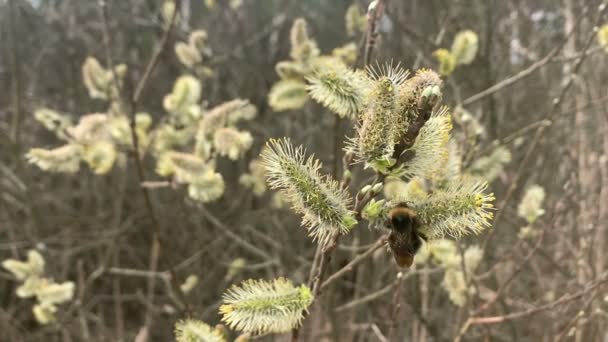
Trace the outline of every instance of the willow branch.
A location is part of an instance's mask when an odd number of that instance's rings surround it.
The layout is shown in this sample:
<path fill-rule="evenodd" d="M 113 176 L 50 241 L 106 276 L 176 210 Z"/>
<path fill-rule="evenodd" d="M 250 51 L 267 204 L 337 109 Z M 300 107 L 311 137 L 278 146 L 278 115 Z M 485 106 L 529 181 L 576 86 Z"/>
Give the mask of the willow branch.
<path fill-rule="evenodd" d="M 384 12 L 384 0 L 377 0 L 375 8 L 370 5 L 367 15 L 368 21 L 368 27 L 367 31 L 364 58 L 364 66 L 370 65 L 371 58 L 379 33 L 377 25 L 379 20 L 382 16 Z"/>
<path fill-rule="evenodd" d="M 504 212 L 504 209 L 514 193 L 524 169 L 528 166 L 535 151 L 548 126 L 539 126 L 536 130 L 535 134 L 522 160 L 519 165 L 504 197 L 501 206 L 503 209 L 497 212 L 494 222 L 499 222 Z M 545 115 L 544 120 L 552 121 L 574 81 L 575 78 L 584 62 L 589 55 L 585 52 L 589 50 L 595 38 L 595 31 L 592 30 L 587 39 L 581 56 L 570 73 L 567 83 L 563 86 L 559 96 L 553 99 L 553 106 Z M 595 26 L 600 26 L 607 8 L 608 1 L 604 1 L 598 8 L 598 14 L 596 19 Z M 484 249 L 486 248 L 495 231 L 493 230 L 487 236 L 484 242 Z M 579 18 L 579 24 L 581 19 Z M 574 27 L 572 31 L 576 29 Z"/>
<path fill-rule="evenodd" d="M 373 254 L 377 250 L 385 246 L 386 242 L 388 238 L 388 235 L 384 235 L 376 241 L 368 250 L 360 254 L 352 260 L 345 266 L 327 278 L 321 285 L 321 289 L 325 288 L 335 281 L 339 279 L 355 268 L 359 264 L 365 260 Z"/>
<path fill-rule="evenodd" d="M 143 163 L 140 153 L 138 137 L 136 133 L 136 120 L 137 106 L 141 95 L 151 75 L 159 61 L 160 56 L 165 48 L 167 44 L 175 22 L 179 5 L 179 0 L 175 0 L 175 10 L 164 32 L 162 37 L 145 69 L 143 76 L 139 81 L 132 96 L 129 100 L 128 112 L 130 120 L 130 128 L 133 145 L 138 178 L 140 184 L 145 182 L 145 175 Z M 150 193 L 148 188 L 140 186 L 141 191 L 149 217 L 152 222 L 152 239 L 148 267 L 150 272 L 157 272 L 161 248 L 160 235 L 160 224 L 152 203 Z M 147 307 L 145 314 L 144 323 L 140 336 L 146 341 L 153 322 L 153 306 L 155 294 L 156 281 L 157 277 L 149 277 L 147 285 L 147 293 L 146 297 Z M 107 57 L 111 69 L 114 74 L 114 81 L 119 88 L 118 81 L 116 77 L 113 65 L 111 49 L 112 44 L 108 21 L 107 5 L 105 0 L 100 0 L 99 3 L 102 18 Z M 117 88 L 119 94 L 122 94 L 121 89 Z"/>

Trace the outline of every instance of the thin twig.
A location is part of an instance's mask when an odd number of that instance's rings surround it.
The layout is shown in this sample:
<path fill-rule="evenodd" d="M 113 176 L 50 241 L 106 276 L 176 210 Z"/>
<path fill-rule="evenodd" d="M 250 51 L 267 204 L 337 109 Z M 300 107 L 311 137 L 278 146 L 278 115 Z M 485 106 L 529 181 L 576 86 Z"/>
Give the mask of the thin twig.
<path fill-rule="evenodd" d="M 521 161 L 509 186 L 507 192 L 502 201 L 502 210 L 498 211 L 495 218 L 494 225 L 499 221 L 506 209 L 504 209 L 514 193 L 524 169 L 529 166 L 532 157 L 542 137 L 548 126 L 539 126 L 530 144 L 522 161 Z M 589 35 L 580 58 L 572 70 L 567 83 L 563 86 L 559 96 L 554 99 L 552 108 L 546 114 L 544 119 L 551 121 L 556 114 L 581 67 L 588 55 L 585 53 L 591 46 L 595 38 L 595 33 L 593 30 Z M 598 15 L 595 24 L 596 26 L 600 24 L 607 8 L 608 1 L 604 1 L 598 8 Z M 484 251 L 496 230 L 492 230 L 487 236 L 484 242 Z M 565 45 L 565 42 L 560 45 L 561 46 Z M 580 17 L 578 23 L 582 20 Z M 570 31 L 568 38 L 572 33 Z M 584 13 L 581 17 L 585 17 Z M 576 29 L 574 27 L 572 31 Z"/>
<path fill-rule="evenodd" d="M 137 170 L 138 179 L 140 184 L 145 182 L 145 173 L 142 158 L 140 154 L 138 137 L 136 133 L 136 120 L 135 120 L 139 99 L 167 44 L 175 22 L 179 5 L 179 0 L 175 0 L 175 10 L 164 32 L 162 37 L 146 67 L 143 76 L 139 81 L 132 96 L 129 100 L 128 113 L 129 111 L 131 137 L 133 142 L 134 154 Z M 148 188 L 140 186 L 141 191 L 149 217 L 152 222 L 152 237 L 149 260 L 149 267 L 150 272 L 157 272 L 160 255 L 161 246 L 160 237 L 160 224 L 154 209 Z M 145 341 L 149 335 L 149 331 L 153 321 L 153 310 L 156 280 L 156 277 L 148 277 L 146 301 L 147 305 L 144 321 L 144 325 L 139 335 Z M 112 44 L 108 21 L 107 5 L 105 0 L 100 0 L 99 3 L 102 17 L 104 34 L 104 42 L 106 45 L 106 51 L 110 68 L 114 74 L 114 78 L 120 98 L 123 93 L 119 87 L 118 80 L 115 74 L 113 63 L 111 50 Z"/>
<path fill-rule="evenodd" d="M 360 254 L 352 260 L 345 266 L 327 278 L 321 285 L 321 290 L 325 288 L 335 281 L 354 269 L 358 264 L 362 262 L 373 254 L 377 250 L 385 245 L 388 237 L 388 235 L 384 235 L 376 241 L 368 250 Z"/>
<path fill-rule="evenodd" d="M 314 298 L 317 298 L 320 293 L 323 286 L 321 285 L 327 268 L 331 260 L 331 256 L 334 250 L 336 249 L 340 235 L 338 234 L 334 234 L 326 245 L 322 247 L 320 258 L 316 266 L 314 264 L 313 267 L 316 271 L 311 271 L 311 277 L 313 274 L 315 278 L 309 279 L 309 284 L 312 288 L 312 293 Z M 364 207 L 374 196 L 370 190 L 369 192 L 364 195 L 360 193 L 356 196 L 355 211 L 355 217 L 360 220 L 361 216 L 361 212 Z M 292 330 L 292 336 L 291 338 L 292 342 L 298 341 L 299 337 L 299 328 L 297 328 Z M 375 180 L 370 184 L 375 184 L 382 180 L 384 176 L 380 174 L 377 174 Z M 342 186 L 346 186 L 344 182 Z M 321 249 L 321 246 L 316 247 Z"/>
<path fill-rule="evenodd" d="M 577 22 L 573 28 L 560 43 L 559 45 L 552 50 L 544 57 L 513 76 L 503 80 L 488 88 L 462 101 L 463 106 L 469 105 L 512 85 L 517 82 L 533 74 L 533 73 L 551 62 L 564 47 L 576 30 L 582 19 L 586 17 L 586 10 L 579 18 Z M 588 55 L 585 50 L 580 58 L 584 59 Z"/>
<path fill-rule="evenodd" d="M 398 282 L 393 282 L 379 290 L 378 290 L 367 295 L 345 304 L 338 307 L 333 311 L 339 312 L 348 310 L 367 303 L 375 300 L 382 297 L 390 292 L 394 289 Z"/>
<path fill-rule="evenodd" d="M 262 249 L 256 246 L 244 239 L 239 235 L 231 230 L 232 229 L 224 224 L 204 207 L 200 204 L 199 210 L 206 219 L 220 230 L 220 232 L 224 234 L 231 239 L 237 244 L 252 253 L 258 256 L 264 260 L 269 262 L 274 260 L 274 258 Z"/>
<path fill-rule="evenodd" d="M 493 324 L 503 323 L 507 321 L 526 317 L 539 312 L 550 310 L 578 299 L 598 289 L 607 283 L 608 283 L 608 273 L 604 273 L 602 277 L 590 285 L 585 289 L 578 292 L 572 295 L 567 295 L 553 302 L 540 306 L 521 311 L 499 316 L 470 317 L 465 323 L 454 340 L 454 342 L 458 342 L 461 341 L 465 334 L 472 325 Z"/>
<path fill-rule="evenodd" d="M 392 306 L 391 321 L 389 325 L 388 340 L 391 341 L 395 340 L 396 331 L 398 318 L 401 307 L 401 303 L 400 301 L 402 286 L 405 277 L 401 271 L 397 275 L 394 288 L 395 288 L 393 295 Z"/>
<path fill-rule="evenodd" d="M 9 33 L 8 35 L 10 47 L 9 51 L 11 70 L 11 95 L 13 120 L 12 121 L 12 138 L 14 145 L 16 148 L 16 155 L 19 155 L 21 150 L 20 141 L 20 137 L 22 108 L 21 87 L 21 75 L 19 49 L 17 42 L 17 35 L 15 22 L 17 14 L 16 5 L 19 2 L 16 0 L 8 0 L 9 9 L 8 18 Z"/>
<path fill-rule="evenodd" d="M 542 244 L 545 232 L 543 231 L 537 242 L 532 250 L 526 255 L 522 261 L 504 282 L 500 286 L 493 296 L 489 299 L 476 310 L 473 315 L 477 315 L 491 307 L 498 299 L 507 288 L 511 282 L 528 263 L 535 254 L 538 251 Z"/>
<path fill-rule="evenodd" d="M 169 22 L 164 31 L 159 44 L 157 45 L 153 55 L 150 60 L 145 69 L 144 73 L 142 77 L 139 81 L 136 87 L 131 100 L 133 104 L 137 104 L 155 68 L 158 63 L 163 52 L 167 44 L 175 23 L 177 15 L 177 12 L 180 7 L 181 0 L 174 0 L 175 6 L 175 10 Z"/>
<path fill-rule="evenodd" d="M 379 32 L 377 26 L 378 21 L 382 16 L 384 12 L 384 0 L 375 0 L 375 7 L 371 6 L 368 10 L 367 16 L 368 20 L 368 28 L 366 37 L 366 41 L 364 57 L 364 66 L 370 65 L 371 58 L 376 42 Z"/>
<path fill-rule="evenodd" d="M 345 311 L 377 299 L 392 291 L 398 283 L 396 277 L 395 281 L 379 290 L 357 299 L 350 302 L 337 307 L 334 311 L 337 312 Z M 402 276 L 403 280 L 404 281 L 411 277 L 415 275 L 427 275 L 437 273 L 444 270 L 441 268 L 434 268 L 432 269 L 412 270 Z"/>
<path fill-rule="evenodd" d="M 326 269 L 330 262 L 332 253 L 336 249 L 340 235 L 334 234 L 329 243 L 325 246 L 321 252 L 319 261 L 312 264 L 311 275 L 315 275 L 311 281 L 309 278 L 309 285 L 312 285 L 312 292 L 315 299 L 319 294 L 322 289 L 340 276 L 334 278 L 329 282 L 322 283 Z M 371 56 L 378 34 L 376 27 L 377 21 L 382 16 L 384 9 L 384 0 L 377 0 L 375 7 L 369 9 L 368 14 L 368 26 L 364 59 L 364 67 L 369 64 Z M 357 196 L 357 201 L 355 205 L 356 218 L 361 219 L 361 212 L 364 207 L 373 197 L 370 192 L 361 197 Z M 352 163 L 352 155 L 347 153 L 343 158 L 344 170 L 350 170 Z M 292 329 L 292 342 L 298 341 L 299 337 L 299 328 Z M 350 183 L 350 179 L 343 179 L 341 183 L 342 189 L 346 189 Z M 374 185 L 378 180 L 382 181 L 383 177 L 377 175 Z M 320 246 L 318 246 L 315 255 L 315 260 L 317 259 Z M 343 269 L 337 272 L 345 271 L 341 273 L 344 274 L 348 271 Z M 361 258 L 357 263 L 365 259 Z"/>

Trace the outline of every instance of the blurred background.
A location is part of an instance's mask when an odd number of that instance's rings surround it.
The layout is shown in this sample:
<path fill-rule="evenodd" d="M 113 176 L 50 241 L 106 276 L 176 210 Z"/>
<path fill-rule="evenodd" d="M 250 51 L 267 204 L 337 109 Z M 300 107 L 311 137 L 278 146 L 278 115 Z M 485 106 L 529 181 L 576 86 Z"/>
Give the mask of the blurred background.
<path fill-rule="evenodd" d="M 129 341 L 140 337 L 147 310 L 152 312 L 151 341 L 171 341 L 174 322 L 185 317 L 197 317 L 212 325 L 220 322 L 217 310 L 224 289 L 244 279 L 284 276 L 299 284 L 307 281 L 315 249 L 296 215 L 280 205 L 270 191 L 258 197 L 239 181 L 268 138 L 289 136 L 323 161 L 325 173 L 341 176 L 344 137 L 353 135 L 353 122 L 339 118 L 310 100 L 300 109 L 277 112 L 268 105 L 268 94 L 278 79 L 275 63 L 290 59 L 290 28 L 295 18 L 306 18 L 309 33 L 323 54 L 351 42 L 360 47 L 366 32 L 347 32 L 345 17 L 351 0 L 258 0 L 224 1 L 182 0 L 176 10 L 179 18 L 139 100 L 138 110 L 147 112 L 155 123 L 164 116 L 163 97 L 172 90 L 175 79 L 186 72 L 172 48 L 195 30 L 207 31 L 206 65 L 213 73 L 203 81 L 202 97 L 209 108 L 235 98 L 248 99 L 259 111 L 256 118 L 241 125 L 253 135 L 253 146 L 237 161 L 221 159 L 217 167 L 226 183 L 224 195 L 217 201 L 203 205 L 188 198 L 185 188 L 166 186 L 148 190 L 158 220 L 160 248 L 157 272 L 147 274 L 154 224 L 140 190 L 136 164 L 132 158 L 101 177 L 84 168 L 72 175 L 45 172 L 27 162 L 25 155 L 31 147 L 57 147 L 57 138 L 34 119 L 33 112 L 43 107 L 69 114 L 75 122 L 82 115 L 106 111 L 106 102 L 90 98 L 81 76 L 83 62 L 91 55 L 107 66 L 106 29 L 111 39 L 111 59 L 128 66 L 125 89 L 140 80 L 165 31 L 162 0 L 107 0 L 105 24 L 99 0 L 4 0 L 0 4 L 0 259 L 24 259 L 29 249 L 37 249 L 46 260 L 45 273 L 56 281 L 75 281 L 74 299 L 60 306 L 55 324 L 40 325 L 31 314 L 32 301 L 14 295 L 18 284 L 10 273 L 0 269 L 0 341 Z M 596 37 L 596 29 L 607 22 L 599 0 L 498 1 L 494 0 L 386 0 L 372 61 L 398 63 L 406 69 L 440 68 L 434 51 L 449 47 L 458 31 L 473 30 L 479 38 L 479 49 L 472 63 L 458 66 L 445 80 L 442 101 L 459 113 L 455 130 L 468 140 L 464 161 L 479 162 L 492 171 L 490 188 L 496 197 L 497 218 L 492 230 L 460 241 L 459 248 L 477 244 L 483 249 L 483 259 L 467 284 L 467 303 L 454 304 L 445 288 L 443 269 L 432 262 L 417 264 L 395 292 L 397 268 L 387 250 L 381 248 L 349 274 L 326 289 L 302 328 L 303 341 L 371 341 L 388 340 L 380 331 L 394 330 L 394 341 L 608 341 L 608 301 L 605 247 L 608 227 L 608 51 Z M 382 234 L 362 226 L 342 240 L 328 268 L 333 273 L 371 245 Z M 544 188 L 543 214 L 534 222 L 535 234 L 525 235 L 528 222 L 517 213 L 523 196 L 533 184 Z M 162 181 L 150 157 L 143 160 L 146 181 Z M 198 283 L 186 292 L 178 289 L 189 276 L 197 276 Z M 152 303 L 146 291 L 150 278 L 158 278 Z M 354 170 L 354 185 L 364 183 L 368 174 Z M 502 317 L 496 322 L 471 322 L 470 317 Z M 263 336 L 266 341 L 286 341 L 289 335 Z M 369 1 L 354 1 L 364 16 Z"/>

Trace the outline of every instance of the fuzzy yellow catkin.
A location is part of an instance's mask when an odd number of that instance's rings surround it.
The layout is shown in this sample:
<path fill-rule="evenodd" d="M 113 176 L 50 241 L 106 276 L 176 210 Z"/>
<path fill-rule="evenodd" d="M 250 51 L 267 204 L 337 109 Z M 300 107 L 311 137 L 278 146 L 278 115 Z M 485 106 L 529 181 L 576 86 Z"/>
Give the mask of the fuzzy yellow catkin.
<path fill-rule="evenodd" d="M 39 276 L 28 276 L 25 280 L 21 286 L 16 289 L 16 293 L 17 297 L 22 298 L 28 298 L 36 296 L 37 292 L 44 286 L 48 283 L 48 280 Z"/>
<path fill-rule="evenodd" d="M 526 220 L 530 224 L 534 223 L 537 219 L 545 213 L 544 208 L 543 210 L 542 206 L 545 196 L 545 191 L 541 186 L 537 185 L 531 185 L 526 191 L 518 207 L 518 215 Z"/>
<path fill-rule="evenodd" d="M 88 114 L 81 117 L 77 125 L 67 129 L 67 131 L 72 138 L 80 143 L 84 144 L 97 142 L 101 140 L 106 140 L 110 138 L 110 134 L 107 126 L 109 119 L 108 115 L 103 113 L 91 113 L 93 114 Z"/>
<path fill-rule="evenodd" d="M 284 278 L 279 278 L 272 281 L 256 280 L 247 280 L 238 285 L 234 285 L 224 294 L 223 303 L 220 307 L 223 322 L 233 329 L 247 333 L 280 333 L 289 331 L 299 326 L 313 299 L 312 291 L 306 286 L 302 285 L 297 287 L 290 281 Z"/>
<path fill-rule="evenodd" d="M 204 203 L 210 202 L 216 200 L 222 196 L 225 190 L 225 185 L 224 180 L 221 174 L 216 172 L 212 169 L 208 169 L 193 180 L 194 181 L 188 185 L 188 193 L 189 197 L 197 201 Z"/>
<path fill-rule="evenodd" d="M 314 72 L 312 76 L 306 77 L 309 84 L 307 88 L 311 97 L 341 117 L 355 118 L 363 106 L 365 82 L 360 73 L 354 72 L 341 64 L 337 64 L 331 67 L 327 67 Z"/>
<path fill-rule="evenodd" d="M 79 145 L 73 144 L 69 144 L 53 149 L 49 150 L 38 148 L 32 148 L 26 155 L 27 162 L 34 164 L 44 171 L 66 173 L 75 173 L 79 170 L 82 147 Z"/>
<path fill-rule="evenodd" d="M 44 267 L 45 262 L 42 256 L 35 250 L 29 250 L 27 262 L 11 259 L 5 260 L 1 265 L 8 270 L 19 280 L 23 282 L 16 290 L 17 297 L 22 298 L 36 297 L 37 304 L 33 306 L 32 311 L 35 319 L 41 324 L 47 324 L 55 321 L 55 314 L 57 310 L 56 305 L 69 301 L 73 298 L 74 290 L 74 283 L 69 281 L 62 283 L 56 283 L 49 279 L 43 277 Z"/>
<path fill-rule="evenodd" d="M 243 4 L 243 0 L 230 0 L 229 3 L 230 8 L 232 9 L 236 9 L 240 8 Z"/>
<path fill-rule="evenodd" d="M 412 159 L 406 164 L 403 172 L 408 175 L 422 177 L 429 179 L 435 179 L 443 174 L 448 158 L 448 144 L 452 127 L 451 114 L 445 106 L 432 115 L 431 117 L 420 130 L 418 135 L 411 149 L 414 153 Z"/>
<path fill-rule="evenodd" d="M 183 284 L 180 285 L 180 289 L 182 293 L 187 294 L 198 284 L 198 277 L 195 275 L 189 275 L 186 279 Z"/>
<path fill-rule="evenodd" d="M 223 335 L 218 330 L 213 328 L 205 323 L 204 322 L 192 319 L 178 321 L 175 326 L 175 334 L 177 342 L 224 342 L 226 341 Z"/>
<path fill-rule="evenodd" d="M 114 143 L 120 146 L 133 146 L 129 117 L 122 115 L 119 116 L 115 116 L 110 119 L 108 123 L 108 130 Z M 136 132 L 138 140 L 138 144 L 141 152 L 145 151 L 148 145 L 150 138 L 148 135 L 148 131 L 152 123 L 152 119 L 148 113 L 136 113 Z"/>
<path fill-rule="evenodd" d="M 303 80 L 305 73 L 304 67 L 299 63 L 291 61 L 281 61 L 276 64 L 275 69 L 276 73 L 278 74 L 281 79 L 290 79 Z"/>
<path fill-rule="evenodd" d="M 176 23 L 180 20 L 178 12 L 177 14 L 176 11 L 176 4 L 174 0 L 166 0 L 163 4 L 161 9 L 161 13 L 163 21 L 164 26 L 167 27 L 171 22 L 174 17 L 174 22 Z"/>
<path fill-rule="evenodd" d="M 462 166 L 463 160 L 462 152 L 458 143 L 455 139 L 451 138 L 448 142 L 447 148 L 448 150 L 448 158 L 444 169 L 442 175 L 443 179 L 449 181 L 453 181 L 462 175 Z"/>
<path fill-rule="evenodd" d="M 308 99 L 306 84 L 302 81 L 288 79 L 284 79 L 274 84 L 269 93 L 268 97 L 269 105 L 276 111 L 282 111 L 298 109 L 304 106 Z"/>
<path fill-rule="evenodd" d="M 185 66 L 191 68 L 202 62 L 202 57 L 200 53 L 194 46 L 187 44 L 183 42 L 177 42 L 174 48 L 175 53 L 181 63 Z"/>
<path fill-rule="evenodd" d="M 249 164 L 249 173 L 241 175 L 239 179 L 239 183 L 244 186 L 252 189 L 253 193 L 258 196 L 263 195 L 267 190 L 265 179 L 265 169 L 263 163 L 258 159 L 253 159 Z"/>
<path fill-rule="evenodd" d="M 68 116 L 62 114 L 50 109 L 46 108 L 42 108 L 35 111 L 34 118 L 44 126 L 48 130 L 57 134 L 58 137 L 62 139 L 66 139 L 66 136 L 64 130 L 73 125 Z"/>
<path fill-rule="evenodd" d="M 417 106 L 425 89 L 437 87 L 437 88 L 441 88 L 443 82 L 437 73 L 428 69 L 421 69 L 416 71 L 416 74 L 412 77 L 406 80 L 399 88 L 397 96 L 397 110 L 399 114 L 398 122 L 399 126 L 399 131 L 403 134 L 408 131 L 409 126 L 418 119 L 418 114 Z"/>
<path fill-rule="evenodd" d="M 511 161 L 511 152 L 504 146 L 500 145 L 493 150 L 490 155 L 481 157 L 474 161 L 470 168 L 471 173 L 478 176 L 487 181 L 490 182 L 497 178 L 503 172 L 505 165 Z"/>
<path fill-rule="evenodd" d="M 358 150 L 360 159 L 370 162 L 383 159 L 389 159 L 393 153 L 396 133 L 399 128 L 395 116 L 396 93 L 397 87 L 389 77 L 383 76 L 375 81 L 370 96 L 375 100 L 367 107 L 362 115 L 360 125 L 358 129 Z"/>
<path fill-rule="evenodd" d="M 160 163 L 157 172 L 161 175 L 166 176 L 173 175 L 175 176 L 175 180 L 181 183 L 192 183 L 202 174 L 207 171 L 210 167 L 205 161 L 193 154 L 173 151 L 166 153 L 163 157 L 163 163 Z"/>
<path fill-rule="evenodd" d="M 194 77 L 189 75 L 179 77 L 175 82 L 171 93 L 165 96 L 163 103 L 164 107 L 169 113 L 176 114 L 182 114 L 188 112 L 190 107 L 197 104 L 200 101 L 202 88 L 200 81 Z"/>
<path fill-rule="evenodd" d="M 2 262 L 2 266 L 10 272 L 19 280 L 24 280 L 29 277 L 37 277 L 41 276 L 44 270 L 45 262 L 40 253 L 35 250 L 30 250 L 28 253 L 28 257 L 26 262 L 19 261 L 14 259 L 8 259 Z"/>
<path fill-rule="evenodd" d="M 235 277 L 242 272 L 247 264 L 247 260 L 243 258 L 236 258 L 229 264 L 227 272 L 225 277 L 226 281 L 230 281 Z"/>
<path fill-rule="evenodd" d="M 424 263 L 432 260 L 441 265 L 445 270 L 442 286 L 448 294 L 451 301 L 458 306 L 462 306 L 466 303 L 468 296 L 475 293 L 475 288 L 468 285 L 480 263 L 483 257 L 483 250 L 478 246 L 474 245 L 467 248 L 464 252 L 462 257 L 454 240 L 438 239 L 427 242 L 416 257 L 416 263 Z"/>
<path fill-rule="evenodd" d="M 458 64 L 470 64 L 474 59 L 477 53 L 478 49 L 478 37 L 476 33 L 470 30 L 460 31 L 455 37 L 451 49 L 451 53 L 457 65 Z"/>
<path fill-rule="evenodd" d="M 315 41 L 309 37 L 307 23 L 304 18 L 297 18 L 294 22 L 290 32 L 291 48 L 291 57 L 296 61 L 303 63 L 307 63 L 312 58 L 318 56 L 320 52 Z"/>
<path fill-rule="evenodd" d="M 444 76 L 448 76 L 453 73 L 456 66 L 456 61 L 453 55 L 446 49 L 438 49 L 432 54 L 439 62 L 439 69 L 440 73 Z"/>
<path fill-rule="evenodd" d="M 599 28 L 597 33 L 597 37 L 599 45 L 608 53 L 608 24 L 605 24 Z"/>
<path fill-rule="evenodd" d="M 106 71 L 94 57 L 88 57 L 82 65 L 82 72 L 83 80 L 91 98 L 107 99 L 109 95 L 108 91 L 110 79 L 108 79 Z"/>
<path fill-rule="evenodd" d="M 484 128 L 481 124 L 476 116 L 475 116 L 469 111 L 461 106 L 454 107 L 454 115 L 460 122 L 467 134 L 471 136 L 470 139 L 475 139 L 475 137 L 480 136 L 484 133 Z"/>
<path fill-rule="evenodd" d="M 332 49 L 332 56 L 339 58 L 342 62 L 348 65 L 352 65 L 356 62 L 358 51 L 358 47 L 355 43 L 351 42 L 343 46 Z"/>
<path fill-rule="evenodd" d="M 448 269 L 444 275 L 444 279 L 442 284 L 444 288 L 448 293 L 450 299 L 454 304 L 458 306 L 462 306 L 465 304 L 467 297 L 467 287 L 465 278 L 463 273 L 461 270 L 453 269 Z"/>
<path fill-rule="evenodd" d="M 417 197 L 410 197 L 406 194 L 392 201 L 391 208 L 400 203 L 407 203 L 417 214 L 422 226 L 420 230 L 429 240 L 442 238 L 447 235 L 458 238 L 471 233 L 478 234 L 486 228 L 491 226 L 494 195 L 485 193 L 488 184 L 464 178 L 456 180 L 436 189 L 431 193 Z"/>
<path fill-rule="evenodd" d="M 31 309 L 37 322 L 43 325 L 49 324 L 55 320 L 55 314 L 57 310 L 56 306 L 50 305 L 37 304 Z"/>
<path fill-rule="evenodd" d="M 353 36 L 358 33 L 365 32 L 367 25 L 367 18 L 362 12 L 359 7 L 357 3 L 352 3 L 348 8 L 345 14 L 346 30 L 349 36 Z"/>
<path fill-rule="evenodd" d="M 322 245 L 326 245 L 335 234 L 344 234 L 350 231 L 357 222 L 350 207 L 351 197 L 344 189 L 340 188 L 339 183 L 328 176 L 322 176 L 320 172 L 322 164 L 310 155 L 307 159 L 305 150 L 302 146 L 294 147 L 288 137 L 280 140 L 271 139 L 261 154 L 261 158 L 265 166 L 268 183 L 271 188 L 280 190 L 284 193 L 296 212 L 302 215 L 302 226 L 307 228 L 311 237 Z"/>
<path fill-rule="evenodd" d="M 236 160 L 245 152 L 250 148 L 253 142 L 253 138 L 250 133 L 245 131 L 243 132 L 237 130 L 231 127 L 224 127 L 216 130 L 214 134 L 214 146 L 219 155 L 227 157 L 232 160 Z"/>
<path fill-rule="evenodd" d="M 178 149 L 190 143 L 194 134 L 194 130 L 189 127 L 182 129 L 178 129 L 169 124 L 161 124 L 154 130 L 154 139 L 152 143 L 152 149 L 156 156 L 159 156 L 168 151 L 174 149 Z"/>
<path fill-rule="evenodd" d="M 243 120 L 252 120 L 256 115 L 257 111 L 255 107 L 249 103 L 249 101 L 241 99 L 235 99 L 218 105 L 210 109 L 205 112 L 199 125 L 196 139 L 205 139 L 210 138 L 217 129 L 228 126 L 232 126 Z"/>
<path fill-rule="evenodd" d="M 399 197 L 402 194 L 406 193 L 408 188 L 407 187 L 407 182 L 403 181 L 397 177 L 392 177 L 390 176 L 385 179 L 383 191 L 384 197 L 389 201 Z"/>
<path fill-rule="evenodd" d="M 108 173 L 112 168 L 118 156 L 118 153 L 115 147 L 112 143 L 102 141 L 84 147 L 82 157 L 89 167 L 95 174 L 102 175 Z"/>
<path fill-rule="evenodd" d="M 73 298 L 74 290 L 75 286 L 73 282 L 65 282 L 60 284 L 56 283 L 50 283 L 45 286 L 43 286 L 37 291 L 36 295 L 39 302 L 45 305 L 58 304 L 71 300 Z"/>

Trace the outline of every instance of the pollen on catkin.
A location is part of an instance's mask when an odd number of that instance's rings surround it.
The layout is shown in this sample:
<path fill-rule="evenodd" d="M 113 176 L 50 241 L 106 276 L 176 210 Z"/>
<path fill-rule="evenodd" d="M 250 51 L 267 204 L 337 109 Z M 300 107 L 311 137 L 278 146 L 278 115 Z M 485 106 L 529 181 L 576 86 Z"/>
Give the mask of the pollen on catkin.
<path fill-rule="evenodd" d="M 177 342 L 225 342 L 226 340 L 222 334 L 216 329 L 201 321 L 193 319 L 185 319 L 177 322 L 175 326 L 175 336 Z"/>
<path fill-rule="evenodd" d="M 305 284 L 297 287 L 290 281 L 284 278 L 279 278 L 272 281 L 256 280 L 247 280 L 238 285 L 233 285 L 224 295 L 223 304 L 220 308 L 222 319 L 228 326 L 239 331 L 254 333 L 277 333 L 286 332 L 299 326 L 313 299 L 312 291 Z"/>
<path fill-rule="evenodd" d="M 352 71 L 342 65 L 339 64 L 332 68 L 326 68 L 316 72 L 311 76 L 307 78 L 309 85 L 307 89 L 312 98 L 337 114 L 341 117 L 353 118 L 358 114 L 362 107 L 364 99 L 365 85 L 362 75 Z"/>
<path fill-rule="evenodd" d="M 270 140 L 261 155 L 261 159 L 266 169 L 267 180 L 271 188 L 281 190 L 286 196 L 295 211 L 303 215 L 302 222 L 309 232 L 313 239 L 324 245 L 336 234 L 343 234 L 349 231 L 356 223 L 353 212 L 348 208 L 351 201 L 350 195 L 344 190 L 340 188 L 339 184 L 328 176 L 323 176 L 318 172 L 322 164 L 312 156 L 306 158 L 304 149 L 300 146 L 296 148 L 291 143 L 289 139 Z"/>
<path fill-rule="evenodd" d="M 369 166 L 376 168 L 377 163 L 389 160 L 393 154 L 396 141 L 396 137 L 399 131 L 398 118 L 396 108 L 396 103 L 397 85 L 389 76 L 382 76 L 374 80 L 369 97 L 372 99 L 363 112 L 357 130 L 357 136 L 353 142 L 352 147 L 356 152 L 359 161 L 365 161 Z"/>
<path fill-rule="evenodd" d="M 402 198 L 392 201 L 393 205 L 397 203 L 407 203 L 417 214 L 419 219 L 423 225 L 421 231 L 428 239 L 435 239 L 450 236 L 457 238 L 472 233 L 476 235 L 491 225 L 493 204 L 494 198 L 493 194 L 485 194 L 487 183 L 481 183 L 468 179 L 460 179 L 449 182 L 445 187 L 439 188 L 424 196 L 410 197 L 406 195 Z"/>
<path fill-rule="evenodd" d="M 404 81 L 400 87 L 397 96 L 397 106 L 399 128 L 399 132 L 403 135 L 407 133 L 410 126 L 411 125 L 418 120 L 419 113 L 417 106 L 421 101 L 421 97 L 425 89 L 441 88 L 443 83 L 439 75 L 435 72 L 429 69 L 421 69 L 416 71 L 414 76 Z"/>
<path fill-rule="evenodd" d="M 406 164 L 401 172 L 410 177 L 416 176 L 431 179 L 441 175 L 445 169 L 449 153 L 448 146 L 452 124 L 451 115 L 447 107 L 443 107 L 438 111 L 434 113 L 421 129 L 411 149 L 413 156 Z"/>

